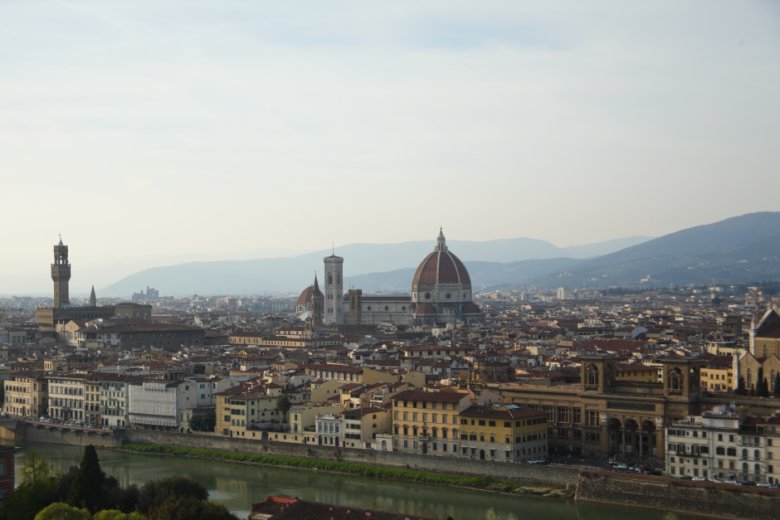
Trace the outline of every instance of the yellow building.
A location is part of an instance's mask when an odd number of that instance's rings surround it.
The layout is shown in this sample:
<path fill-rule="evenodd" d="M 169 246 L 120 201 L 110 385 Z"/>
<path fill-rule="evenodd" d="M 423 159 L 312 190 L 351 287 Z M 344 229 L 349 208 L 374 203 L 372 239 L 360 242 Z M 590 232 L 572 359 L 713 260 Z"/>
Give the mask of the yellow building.
<path fill-rule="evenodd" d="M 4 413 L 17 416 L 37 418 L 46 414 L 48 401 L 48 385 L 44 375 L 36 372 L 17 372 L 11 374 L 8 379 L 3 382 L 5 395 L 3 409 Z"/>
<path fill-rule="evenodd" d="M 589 354 L 580 356 L 581 368 L 581 384 L 554 385 L 508 384 L 486 385 L 491 389 L 500 393 L 503 402 L 538 408 L 548 416 L 548 440 L 551 451 L 562 453 L 599 457 L 619 455 L 639 459 L 664 460 L 664 424 L 699 413 L 701 409 L 700 360 L 669 357 L 660 359 L 662 382 L 620 381 L 616 378 L 618 358 L 608 354 Z"/>
<path fill-rule="evenodd" d="M 263 439 L 263 430 L 270 424 L 277 424 L 282 425 L 285 421 L 285 417 L 278 408 L 280 392 L 260 386 L 239 385 L 216 394 L 216 423 L 215 432 L 221 435 L 233 437 Z"/>
<path fill-rule="evenodd" d="M 714 393 L 721 392 L 728 392 L 736 388 L 733 366 L 734 364 L 732 356 L 718 356 L 709 360 L 705 366 L 701 368 L 701 385 L 703 390 Z"/>
<path fill-rule="evenodd" d="M 428 454 L 448 455 L 457 453 L 460 439 L 460 427 L 459 414 L 471 404 L 469 394 L 456 392 L 442 392 L 419 390 L 406 390 L 392 397 L 393 447 L 395 451 Z"/>
<path fill-rule="evenodd" d="M 637 363 L 630 364 L 617 364 L 616 381 L 655 383 L 661 381 L 661 372 L 660 367 L 654 366 L 650 366 Z"/>
<path fill-rule="evenodd" d="M 493 461 L 514 462 L 545 458 L 548 454 L 547 445 L 547 417 L 545 413 L 531 408 L 512 405 L 499 407 L 495 406 L 472 405 L 460 413 L 460 451 L 456 454 L 462 457 Z"/>
<path fill-rule="evenodd" d="M 84 421 L 86 426 L 97 426 L 102 425 L 100 405 L 101 380 L 88 378 L 84 383 L 85 394 L 84 415 Z"/>

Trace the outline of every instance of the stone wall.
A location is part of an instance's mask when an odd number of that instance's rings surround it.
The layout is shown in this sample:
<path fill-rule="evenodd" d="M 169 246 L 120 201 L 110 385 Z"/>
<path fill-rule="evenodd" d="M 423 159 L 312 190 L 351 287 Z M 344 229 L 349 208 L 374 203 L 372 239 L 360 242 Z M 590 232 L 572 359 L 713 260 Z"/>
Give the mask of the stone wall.
<path fill-rule="evenodd" d="M 96 430 L 84 428 L 67 428 L 50 425 L 33 424 L 19 421 L 16 431 L 16 442 L 20 444 L 25 442 L 38 443 L 49 443 L 80 446 L 94 445 L 100 447 L 116 447 L 120 445 L 118 438 L 114 431 L 108 430 Z"/>
<path fill-rule="evenodd" d="M 777 519 L 780 509 L 780 490 L 733 485 L 717 484 L 643 475 L 617 474 L 613 472 L 589 471 L 582 471 L 579 476 L 575 500 L 670 510 L 678 512 L 744 519 L 765 520 Z"/>

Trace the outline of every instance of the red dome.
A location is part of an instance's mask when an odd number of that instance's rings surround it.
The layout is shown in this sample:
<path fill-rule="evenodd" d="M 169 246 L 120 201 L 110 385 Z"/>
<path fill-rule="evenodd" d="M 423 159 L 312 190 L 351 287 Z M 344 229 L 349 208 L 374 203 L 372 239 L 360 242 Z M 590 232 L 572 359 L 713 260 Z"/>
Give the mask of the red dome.
<path fill-rule="evenodd" d="M 312 300 L 312 296 L 314 292 L 314 286 L 309 286 L 303 290 L 299 297 L 297 301 L 297 305 L 302 306 L 306 305 L 311 304 Z M 321 291 L 317 287 L 317 292 L 321 297 L 322 295 Z"/>
<path fill-rule="evenodd" d="M 459 284 L 470 287 L 470 278 L 466 269 L 462 262 L 453 254 L 448 251 L 435 251 L 431 253 L 422 261 L 414 275 L 412 283 L 413 287 L 417 287 L 421 285 L 452 284 Z"/>

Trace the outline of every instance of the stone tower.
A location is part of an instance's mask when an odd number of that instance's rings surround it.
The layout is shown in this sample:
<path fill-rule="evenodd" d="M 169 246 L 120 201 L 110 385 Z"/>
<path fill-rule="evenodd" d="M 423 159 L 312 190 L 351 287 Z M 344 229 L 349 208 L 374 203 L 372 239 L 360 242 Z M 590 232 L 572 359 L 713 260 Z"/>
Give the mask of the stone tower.
<path fill-rule="evenodd" d="M 64 245 L 60 237 L 59 243 L 54 246 L 54 262 L 51 266 L 51 275 L 53 282 L 53 295 L 54 303 L 53 307 L 56 309 L 66 307 L 70 304 L 69 299 L 69 282 L 71 275 L 71 267 L 68 261 L 68 246 Z"/>
<path fill-rule="evenodd" d="M 361 325 L 362 321 L 362 289 L 350 289 L 348 292 L 348 308 L 346 314 L 346 323 L 349 325 Z"/>
<path fill-rule="evenodd" d="M 332 254 L 324 259 L 325 283 L 325 294 L 324 324 L 344 324 L 343 283 L 343 258 Z"/>
<path fill-rule="evenodd" d="M 323 310 L 324 304 L 323 299 L 323 295 L 320 291 L 316 274 L 315 277 L 313 287 L 311 304 L 312 304 L 311 324 L 314 329 L 318 329 L 322 327 L 323 323 Z"/>

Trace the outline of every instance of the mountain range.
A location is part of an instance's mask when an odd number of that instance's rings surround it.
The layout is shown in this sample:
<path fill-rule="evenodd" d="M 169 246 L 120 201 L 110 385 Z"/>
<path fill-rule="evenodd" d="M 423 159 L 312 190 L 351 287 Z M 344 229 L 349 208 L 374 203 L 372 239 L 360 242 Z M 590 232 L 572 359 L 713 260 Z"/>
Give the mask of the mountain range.
<path fill-rule="evenodd" d="M 448 247 L 465 262 L 476 289 L 533 287 L 663 287 L 671 285 L 744 283 L 780 279 L 780 212 L 761 212 L 735 217 L 718 222 L 686 229 L 654 239 L 638 236 L 575 247 L 561 248 L 542 240 L 523 238 L 483 241 L 447 240 Z M 315 271 L 321 273 L 323 257 L 332 253 L 329 249 L 288 258 L 268 258 L 255 260 L 196 262 L 150 268 L 131 275 L 99 291 L 100 295 L 125 297 L 149 284 L 166 295 L 205 294 L 251 294 L 299 291 L 311 283 Z M 334 252 L 344 258 L 345 288 L 358 287 L 368 292 L 408 293 L 415 267 L 434 247 L 434 239 L 394 244 L 352 244 L 340 247 Z"/>

